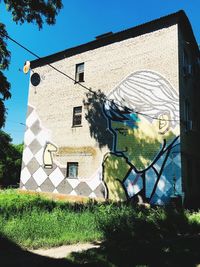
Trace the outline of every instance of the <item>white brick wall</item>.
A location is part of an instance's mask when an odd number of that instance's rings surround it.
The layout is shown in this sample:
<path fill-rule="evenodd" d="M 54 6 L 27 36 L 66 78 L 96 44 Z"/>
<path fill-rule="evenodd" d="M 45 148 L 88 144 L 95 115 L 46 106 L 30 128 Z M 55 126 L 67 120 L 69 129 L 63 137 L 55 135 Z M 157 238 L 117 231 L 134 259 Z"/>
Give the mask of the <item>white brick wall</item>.
<path fill-rule="evenodd" d="M 82 62 L 85 62 L 85 80 L 84 85 L 90 87 L 94 90 L 100 90 L 106 94 L 116 87 L 118 83 L 131 73 L 140 70 L 151 70 L 159 73 L 167 79 L 175 89 L 179 90 L 178 85 L 178 41 L 177 24 L 173 26 L 115 43 L 92 50 L 52 63 L 52 65 L 74 78 L 75 76 L 75 65 Z M 57 156 L 57 160 L 64 164 L 68 161 L 78 161 L 81 163 L 79 173 L 81 178 L 86 178 L 93 174 L 102 163 L 102 159 L 108 148 L 99 149 L 94 139 L 90 137 L 89 126 L 83 115 L 83 127 L 72 128 L 72 123 L 73 107 L 81 105 L 87 91 L 48 66 L 35 68 L 33 72 L 38 72 L 42 79 L 40 84 L 35 89 L 31 84 L 29 91 L 29 104 L 35 107 L 41 121 L 43 127 L 47 128 L 51 133 L 51 138 L 58 147 L 72 147 L 76 148 L 87 147 L 91 147 L 95 148 L 94 154 L 83 157 L 77 154 L 66 155 L 61 157 Z"/>

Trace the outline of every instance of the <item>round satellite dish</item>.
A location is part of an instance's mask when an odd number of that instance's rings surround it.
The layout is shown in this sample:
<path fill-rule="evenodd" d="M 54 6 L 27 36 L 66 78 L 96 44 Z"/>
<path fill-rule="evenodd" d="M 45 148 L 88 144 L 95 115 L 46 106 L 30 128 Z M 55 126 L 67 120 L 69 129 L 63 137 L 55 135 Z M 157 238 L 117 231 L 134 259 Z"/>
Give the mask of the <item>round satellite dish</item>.
<path fill-rule="evenodd" d="M 38 86 L 40 82 L 41 78 L 40 80 L 40 75 L 37 73 L 33 73 L 31 77 L 31 84 L 34 86 Z"/>
<path fill-rule="evenodd" d="M 26 61 L 23 68 L 23 72 L 26 74 L 29 72 L 30 68 L 30 61 Z"/>

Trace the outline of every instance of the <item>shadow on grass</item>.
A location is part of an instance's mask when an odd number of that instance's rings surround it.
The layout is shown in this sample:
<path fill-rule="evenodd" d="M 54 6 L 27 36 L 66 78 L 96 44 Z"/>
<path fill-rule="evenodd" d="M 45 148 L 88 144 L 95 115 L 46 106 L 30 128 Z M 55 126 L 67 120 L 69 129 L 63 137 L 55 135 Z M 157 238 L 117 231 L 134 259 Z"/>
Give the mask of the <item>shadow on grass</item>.
<path fill-rule="evenodd" d="M 69 260 L 61 259 L 54 259 L 42 256 L 40 256 L 30 252 L 24 250 L 20 247 L 11 241 L 1 235 L 0 240 L 0 266 L 5 267 L 36 267 L 44 267 L 46 266 L 51 267 L 55 266 L 56 267 L 71 267 L 80 266 L 76 264 L 72 264 Z"/>
<path fill-rule="evenodd" d="M 81 253 L 71 253 L 69 259 L 77 264 L 81 264 L 85 266 L 93 266 L 110 267 L 119 266 L 128 267 L 138 266 L 142 267 L 146 266 L 151 267 L 166 267 L 180 267 L 185 266 L 190 267 L 194 267 L 200 264 L 200 225 L 191 225 L 188 221 L 184 213 L 185 212 L 165 210 L 158 214 L 155 212 L 154 217 L 149 213 L 152 211 L 138 211 L 135 214 L 116 217 L 117 218 L 112 217 L 106 220 L 102 220 L 103 225 L 101 227 L 104 232 L 105 239 L 100 248 L 90 249 Z"/>

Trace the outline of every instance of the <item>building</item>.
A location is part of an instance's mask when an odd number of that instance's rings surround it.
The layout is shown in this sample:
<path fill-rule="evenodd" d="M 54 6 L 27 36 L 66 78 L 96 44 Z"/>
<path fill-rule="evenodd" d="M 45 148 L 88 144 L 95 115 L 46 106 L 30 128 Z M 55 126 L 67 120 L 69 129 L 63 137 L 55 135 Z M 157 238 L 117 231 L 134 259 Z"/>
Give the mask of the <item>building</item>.
<path fill-rule="evenodd" d="M 23 162 L 21 174 L 20 187 L 26 190 L 46 191 L 56 193 L 122 200 L 130 199 L 139 202 L 146 201 L 152 204 L 167 204 L 173 199 L 182 199 L 188 205 L 197 204 L 199 198 L 200 180 L 198 176 L 200 163 L 199 148 L 199 122 L 200 114 L 198 106 L 199 94 L 199 75 L 200 64 L 199 49 L 187 17 L 183 11 L 175 13 L 117 33 L 110 32 L 97 37 L 92 41 L 31 62 L 31 74 L 25 135 L 24 140 Z"/>

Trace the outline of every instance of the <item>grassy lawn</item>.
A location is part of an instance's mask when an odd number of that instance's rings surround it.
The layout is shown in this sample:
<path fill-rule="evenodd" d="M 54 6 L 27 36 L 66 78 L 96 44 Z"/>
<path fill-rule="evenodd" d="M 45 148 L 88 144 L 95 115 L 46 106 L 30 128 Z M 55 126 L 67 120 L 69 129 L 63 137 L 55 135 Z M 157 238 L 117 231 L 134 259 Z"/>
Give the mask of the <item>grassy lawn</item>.
<path fill-rule="evenodd" d="M 97 203 L 92 201 L 85 203 L 73 203 L 49 200 L 38 195 L 21 194 L 13 190 L 7 190 L 5 191 L 0 191 L 0 230 L 3 242 L 11 242 L 17 246 L 28 248 L 50 247 L 65 244 L 70 244 L 79 242 L 98 241 L 102 242 L 100 248 L 91 249 L 81 253 L 72 253 L 66 262 L 74 264 L 77 266 L 138 266 L 142 267 L 147 266 L 151 267 L 158 266 L 197 266 L 200 262 L 200 212 L 194 212 L 183 210 L 178 210 L 167 208 L 146 208 L 136 207 L 134 208 L 127 204 L 101 203 Z"/>
<path fill-rule="evenodd" d="M 13 190 L 5 190 L 0 193 L 0 233 L 23 247 L 30 248 L 49 247 L 80 242 L 85 242 L 101 240 L 103 237 L 101 232 L 97 227 L 96 219 L 98 216 L 98 211 L 96 206 L 91 202 L 86 203 L 88 204 L 78 203 L 72 203 L 59 201 L 55 201 L 47 199 L 38 195 L 21 194 Z"/>

